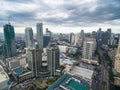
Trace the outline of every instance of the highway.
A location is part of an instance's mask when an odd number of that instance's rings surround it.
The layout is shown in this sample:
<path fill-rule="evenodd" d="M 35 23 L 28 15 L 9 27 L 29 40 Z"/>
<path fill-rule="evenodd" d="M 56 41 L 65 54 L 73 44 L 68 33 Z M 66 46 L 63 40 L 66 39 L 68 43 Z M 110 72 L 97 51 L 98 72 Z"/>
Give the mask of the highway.
<path fill-rule="evenodd" d="M 101 63 L 100 68 L 101 68 L 100 72 L 101 70 L 100 74 L 101 74 L 99 78 L 100 78 L 99 86 L 99 90 L 109 90 L 109 68 L 107 60 L 106 61 L 103 55 L 104 51 L 100 49 L 98 49 L 98 52 L 100 56 Z"/>

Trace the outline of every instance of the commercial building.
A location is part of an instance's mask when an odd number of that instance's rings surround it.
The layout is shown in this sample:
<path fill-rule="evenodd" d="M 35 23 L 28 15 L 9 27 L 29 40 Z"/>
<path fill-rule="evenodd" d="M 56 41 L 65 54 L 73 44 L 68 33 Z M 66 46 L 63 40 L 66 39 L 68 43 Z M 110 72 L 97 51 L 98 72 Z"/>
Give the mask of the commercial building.
<path fill-rule="evenodd" d="M 44 35 L 43 38 L 43 47 L 46 48 L 48 46 L 51 39 L 51 37 L 47 35 Z"/>
<path fill-rule="evenodd" d="M 15 79 L 17 83 L 20 83 L 26 80 L 33 78 L 34 76 L 31 70 L 28 69 L 24 67 L 19 67 L 17 68 L 16 68 L 12 70 L 12 74 Z"/>
<path fill-rule="evenodd" d="M 47 90 L 90 90 L 90 86 L 89 86 L 88 82 L 87 82 L 83 79 L 73 75 L 67 73 L 65 74 L 58 79 L 57 81 L 47 88 Z"/>
<path fill-rule="evenodd" d="M 51 43 L 50 43 L 47 49 L 47 54 L 48 68 L 49 72 L 50 70 L 50 75 L 53 76 L 57 75 L 56 74 L 56 71 L 60 66 L 59 60 L 60 56 L 59 57 L 60 52 L 59 54 L 59 49 L 57 45 L 53 42 Z"/>
<path fill-rule="evenodd" d="M 66 53 L 66 52 L 68 48 L 68 46 L 64 45 L 58 45 L 60 52 Z"/>
<path fill-rule="evenodd" d="M 79 34 L 77 33 L 73 35 L 75 35 L 75 38 L 74 45 L 78 45 L 79 39 Z"/>
<path fill-rule="evenodd" d="M 82 58 L 87 59 L 92 59 L 94 51 L 95 51 L 95 48 L 96 46 L 94 41 L 84 41 L 83 48 Z"/>
<path fill-rule="evenodd" d="M 31 70 L 35 77 L 38 77 L 39 76 L 40 68 L 41 70 L 42 60 L 42 51 L 40 50 L 38 45 L 36 45 L 35 48 L 27 48 L 26 51 L 28 64 L 28 68 Z"/>
<path fill-rule="evenodd" d="M 95 39 L 88 39 L 84 41 L 83 46 L 82 59 L 82 61 L 89 63 L 97 64 L 98 66 L 98 57 L 94 56 L 95 54 L 96 47 L 96 43 Z"/>
<path fill-rule="evenodd" d="M 6 59 L 6 64 L 9 70 L 16 69 L 14 68 L 22 67 L 26 66 L 27 62 L 26 61 L 26 54 L 22 55 L 21 55 L 9 58 Z"/>
<path fill-rule="evenodd" d="M 81 30 L 79 38 L 81 38 L 83 41 L 85 37 L 84 30 Z"/>
<path fill-rule="evenodd" d="M 115 63 L 114 67 L 116 74 L 115 72 L 114 80 L 114 84 L 118 86 L 120 86 L 120 38 L 119 41 L 116 55 L 115 59 Z"/>
<path fill-rule="evenodd" d="M 25 30 L 25 35 L 26 47 L 28 47 L 29 49 L 29 47 L 33 48 L 35 46 L 33 36 L 33 31 L 31 27 L 27 27 Z"/>
<path fill-rule="evenodd" d="M 2 66 L 0 64 L 0 90 L 8 90 L 9 89 L 9 85 L 10 81 L 8 76 L 6 72 L 4 70 Z"/>
<path fill-rule="evenodd" d="M 37 33 L 37 37 L 36 37 L 39 48 L 39 49 L 43 50 L 43 24 L 41 23 L 37 23 L 36 28 L 37 28 L 37 32 L 35 33 Z"/>
<path fill-rule="evenodd" d="M 51 40 L 51 31 L 48 30 L 48 28 L 46 28 L 46 36 L 49 36 Z"/>
<path fill-rule="evenodd" d="M 92 85 L 93 75 L 94 71 L 89 69 L 88 69 L 81 67 L 75 66 L 73 67 L 72 67 L 69 73 L 78 77 L 80 77 L 89 83 L 90 87 Z"/>
<path fill-rule="evenodd" d="M 14 27 L 9 23 L 5 25 L 4 26 L 4 34 L 5 44 L 4 53 L 4 57 L 12 57 L 16 55 L 16 51 L 15 38 Z"/>

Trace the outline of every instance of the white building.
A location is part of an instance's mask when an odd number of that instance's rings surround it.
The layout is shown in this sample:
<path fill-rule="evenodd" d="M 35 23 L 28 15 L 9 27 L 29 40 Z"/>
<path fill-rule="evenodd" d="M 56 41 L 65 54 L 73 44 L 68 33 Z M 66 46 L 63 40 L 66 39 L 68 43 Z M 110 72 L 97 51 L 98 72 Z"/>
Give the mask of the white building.
<path fill-rule="evenodd" d="M 62 45 L 58 45 L 58 47 L 60 51 L 61 52 L 66 53 L 68 46 Z"/>
<path fill-rule="evenodd" d="M 89 39 L 88 41 L 88 38 L 85 42 L 84 40 L 83 46 L 82 59 L 82 61 L 89 63 L 97 64 L 98 66 L 98 57 L 94 57 L 93 55 L 95 52 L 96 47 L 96 43 L 95 39 L 91 39 L 93 40 Z"/>
<path fill-rule="evenodd" d="M 80 77 L 85 80 L 89 82 L 90 86 L 92 83 L 93 75 L 94 71 L 84 68 L 76 66 L 74 68 L 73 66 L 69 73 L 76 76 Z"/>
<path fill-rule="evenodd" d="M 23 55 L 18 56 L 14 57 L 13 57 L 6 59 L 7 65 L 10 70 L 16 68 L 20 67 L 21 66 L 25 66 L 27 64 L 26 59 L 26 55 L 25 54 Z"/>
<path fill-rule="evenodd" d="M 0 90 L 7 90 L 9 87 L 8 83 L 9 81 L 9 77 L 8 76 L 1 65 L 0 66 Z"/>

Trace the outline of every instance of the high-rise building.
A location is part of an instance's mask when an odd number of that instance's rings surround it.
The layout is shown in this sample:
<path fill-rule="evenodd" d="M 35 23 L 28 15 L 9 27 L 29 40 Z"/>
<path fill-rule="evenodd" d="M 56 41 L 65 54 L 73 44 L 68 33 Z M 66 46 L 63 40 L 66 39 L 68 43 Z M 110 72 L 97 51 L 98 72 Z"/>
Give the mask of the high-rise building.
<path fill-rule="evenodd" d="M 40 69 L 41 71 L 42 59 L 42 51 L 40 50 L 38 45 L 37 44 L 35 48 L 28 48 L 26 49 L 27 57 L 28 64 L 28 68 L 32 70 L 34 77 L 38 77 L 39 75 Z"/>
<path fill-rule="evenodd" d="M 37 41 L 39 48 L 39 49 L 43 50 L 43 24 L 41 23 L 37 23 L 36 27 L 37 29 Z"/>
<path fill-rule="evenodd" d="M 101 28 L 99 28 L 96 34 L 97 45 L 101 45 L 102 41 L 102 36 L 103 32 Z"/>
<path fill-rule="evenodd" d="M 50 43 L 47 49 L 47 53 L 48 67 L 49 72 L 50 70 L 50 75 L 53 76 L 57 75 L 56 74 L 56 68 L 57 70 L 60 66 L 59 59 L 59 50 L 58 46 L 54 43 L 52 43 L 54 42 Z"/>
<path fill-rule="evenodd" d="M 44 35 L 43 38 L 43 47 L 46 48 L 48 46 L 51 39 L 50 36 Z"/>
<path fill-rule="evenodd" d="M 79 38 L 83 40 L 84 40 L 85 37 L 84 30 L 81 30 Z"/>
<path fill-rule="evenodd" d="M 51 33 L 48 29 L 47 27 L 46 29 L 46 36 L 50 36 L 51 39 Z"/>
<path fill-rule="evenodd" d="M 111 39 L 111 29 L 107 29 L 107 31 L 103 32 L 102 37 L 102 44 L 108 45 L 109 43 L 110 45 Z"/>
<path fill-rule="evenodd" d="M 16 50 L 15 37 L 14 28 L 10 23 L 5 25 L 4 26 L 4 34 L 5 44 L 6 54 L 5 52 L 5 57 L 11 57 L 16 55 Z"/>
<path fill-rule="evenodd" d="M 83 42 L 85 38 L 84 30 L 81 30 L 80 35 L 79 33 L 78 45 L 79 46 L 83 46 Z"/>
<path fill-rule="evenodd" d="M 83 50 L 82 57 L 83 59 L 87 59 L 91 60 L 93 56 L 94 51 L 95 53 L 96 46 L 96 42 L 91 40 L 92 41 L 84 41 L 83 46 Z"/>
<path fill-rule="evenodd" d="M 25 30 L 25 35 L 26 47 L 29 48 L 29 47 L 33 48 L 35 46 L 34 43 L 33 35 L 33 31 L 31 27 L 27 27 Z"/>
<path fill-rule="evenodd" d="M 116 72 L 116 74 L 114 78 L 114 84 L 118 86 L 120 86 L 120 38 L 119 40 L 118 47 L 115 59 L 115 63 L 114 68 Z"/>

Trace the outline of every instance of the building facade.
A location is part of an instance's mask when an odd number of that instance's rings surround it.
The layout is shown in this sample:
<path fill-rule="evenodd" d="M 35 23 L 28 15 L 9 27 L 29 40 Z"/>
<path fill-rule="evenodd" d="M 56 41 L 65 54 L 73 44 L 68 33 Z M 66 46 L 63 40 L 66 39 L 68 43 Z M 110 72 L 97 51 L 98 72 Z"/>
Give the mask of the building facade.
<path fill-rule="evenodd" d="M 39 48 L 39 49 L 43 50 L 43 24 L 41 23 L 37 23 L 36 27 L 37 29 L 37 37 L 36 37 Z"/>
<path fill-rule="evenodd" d="M 4 32 L 5 46 L 5 55 L 3 56 L 8 57 L 12 57 L 16 55 L 16 50 L 15 37 L 14 28 L 10 23 L 5 25 L 4 26 Z"/>
<path fill-rule="evenodd" d="M 95 51 L 96 47 L 96 42 L 93 40 L 89 41 L 91 40 L 86 41 L 88 40 L 84 41 L 83 46 L 82 58 L 84 59 L 88 59 L 91 60 Z"/>
<path fill-rule="evenodd" d="M 40 69 L 41 71 L 42 57 L 42 51 L 40 50 L 38 45 L 36 45 L 36 48 L 27 48 L 26 50 L 27 54 L 28 68 L 31 69 L 31 70 L 35 77 L 38 77 L 39 75 Z"/>
<path fill-rule="evenodd" d="M 35 46 L 34 43 L 33 35 L 33 31 L 31 27 L 27 27 L 25 30 L 25 35 L 26 47 L 29 47 L 27 48 L 31 47 L 31 48 Z"/>
<path fill-rule="evenodd" d="M 114 68 L 116 72 L 116 75 L 114 77 L 114 84 L 118 86 L 120 86 L 120 38 L 119 40 L 118 47 L 115 59 L 115 63 Z"/>
<path fill-rule="evenodd" d="M 7 74 L 4 70 L 2 66 L 0 64 L 0 90 L 9 90 L 9 83 L 8 83 L 10 79 L 9 78 Z"/>
<path fill-rule="evenodd" d="M 56 45 L 52 43 L 52 44 L 49 45 L 47 49 L 47 55 L 48 65 L 48 69 L 50 72 L 50 76 L 55 76 L 56 75 L 56 71 L 59 67 L 60 66 L 59 59 L 59 49 L 57 45 L 56 47 Z"/>

